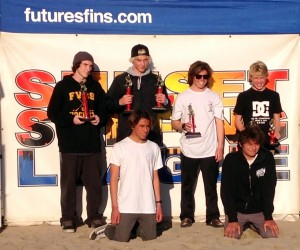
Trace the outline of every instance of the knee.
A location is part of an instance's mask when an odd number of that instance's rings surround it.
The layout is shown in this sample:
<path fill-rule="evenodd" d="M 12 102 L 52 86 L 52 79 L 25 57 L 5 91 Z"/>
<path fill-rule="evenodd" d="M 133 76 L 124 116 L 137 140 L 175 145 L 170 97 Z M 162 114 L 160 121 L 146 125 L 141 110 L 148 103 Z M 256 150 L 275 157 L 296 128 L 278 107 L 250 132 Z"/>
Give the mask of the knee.
<path fill-rule="evenodd" d="M 270 229 L 268 229 L 265 231 L 263 230 L 260 232 L 259 233 L 262 238 L 276 238 L 276 235 L 275 237 Z"/>

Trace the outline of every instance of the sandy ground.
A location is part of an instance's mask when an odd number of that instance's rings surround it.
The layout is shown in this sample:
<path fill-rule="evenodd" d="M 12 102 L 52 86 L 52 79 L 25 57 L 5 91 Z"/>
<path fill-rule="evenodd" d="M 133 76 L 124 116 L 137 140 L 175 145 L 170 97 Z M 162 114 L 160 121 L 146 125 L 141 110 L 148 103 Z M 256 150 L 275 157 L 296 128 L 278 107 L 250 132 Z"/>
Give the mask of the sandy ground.
<path fill-rule="evenodd" d="M 64 249 L 155 249 L 164 249 L 174 250 L 181 249 L 242 249 L 271 249 L 290 249 L 288 250 L 300 249 L 300 220 L 297 218 L 292 221 L 280 220 L 276 220 L 280 229 L 280 234 L 278 238 L 270 239 L 263 239 L 255 233 L 249 229 L 244 232 L 241 240 L 230 239 L 223 237 L 223 228 L 214 228 L 207 226 L 202 222 L 195 222 L 191 228 L 180 228 L 179 222 L 165 222 L 159 225 L 158 230 L 160 235 L 156 240 L 144 242 L 139 238 L 131 240 L 129 243 L 122 243 L 111 241 L 106 238 L 95 241 L 89 239 L 88 236 L 91 231 L 86 225 L 79 227 L 76 233 L 73 234 L 62 232 L 61 227 L 57 225 L 51 225 L 46 223 L 36 226 L 7 226 L 2 228 L 0 232 L 0 250 L 7 250 L 28 249 L 32 250 L 41 249 L 53 249 L 57 250 Z"/>

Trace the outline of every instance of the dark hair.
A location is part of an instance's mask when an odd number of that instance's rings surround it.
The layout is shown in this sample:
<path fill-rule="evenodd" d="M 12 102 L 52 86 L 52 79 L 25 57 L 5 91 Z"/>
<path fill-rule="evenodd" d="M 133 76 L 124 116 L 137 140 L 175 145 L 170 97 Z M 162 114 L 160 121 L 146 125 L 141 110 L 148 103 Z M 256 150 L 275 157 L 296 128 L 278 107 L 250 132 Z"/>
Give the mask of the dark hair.
<path fill-rule="evenodd" d="M 247 125 L 244 130 L 240 132 L 238 140 L 238 148 L 240 149 L 243 145 L 249 141 L 252 141 L 260 145 L 262 145 L 264 142 L 265 137 L 264 134 L 258 125 Z"/>
<path fill-rule="evenodd" d="M 80 67 L 81 61 L 76 63 L 72 66 L 72 71 L 74 74 L 79 67 Z"/>
<path fill-rule="evenodd" d="M 191 86 L 193 84 L 193 80 L 194 76 L 198 75 L 200 71 L 205 70 L 206 70 L 208 75 L 209 75 L 209 78 L 207 82 L 207 86 L 210 82 L 213 70 L 212 69 L 207 62 L 197 61 L 190 65 L 190 66 L 188 74 L 188 84 Z"/>
<path fill-rule="evenodd" d="M 132 128 L 136 126 L 139 122 L 140 120 L 144 118 L 145 119 L 149 120 L 152 127 L 153 123 L 153 118 L 150 116 L 148 112 L 140 110 L 135 110 L 137 111 L 133 111 L 129 117 L 128 122 L 129 126 Z"/>

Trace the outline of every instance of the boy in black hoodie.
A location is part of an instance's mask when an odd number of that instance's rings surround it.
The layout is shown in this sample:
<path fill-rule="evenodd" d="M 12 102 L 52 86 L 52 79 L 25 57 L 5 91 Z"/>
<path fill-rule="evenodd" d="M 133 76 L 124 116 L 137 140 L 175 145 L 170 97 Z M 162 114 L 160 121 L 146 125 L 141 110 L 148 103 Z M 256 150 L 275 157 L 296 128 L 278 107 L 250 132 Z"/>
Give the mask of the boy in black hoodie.
<path fill-rule="evenodd" d="M 277 237 L 279 232 L 278 227 L 272 216 L 274 209 L 273 202 L 275 194 L 275 189 L 277 180 L 276 175 L 275 161 L 271 152 L 261 146 L 264 141 L 264 134 L 257 125 L 246 126 L 245 130 L 241 131 L 238 141 L 238 145 L 239 151 L 230 153 L 226 156 L 222 166 L 221 197 L 224 206 L 225 216 L 224 236 L 240 239 L 243 231 L 249 226 L 256 231 L 264 238 Z"/>
<path fill-rule="evenodd" d="M 90 54 L 81 50 L 74 57 L 72 70 L 73 74 L 64 77 L 62 81 L 58 82 L 55 87 L 49 103 L 47 113 L 50 120 L 55 124 L 60 155 L 60 163 L 61 177 L 60 181 L 61 189 L 61 213 L 62 211 L 61 223 L 63 231 L 72 233 L 76 231 L 76 185 L 78 180 L 81 179 L 86 190 L 87 196 L 87 218 L 86 223 L 91 227 L 98 227 L 103 225 L 102 217 L 98 212 L 101 202 L 101 192 L 100 153 L 101 149 L 100 132 L 100 128 L 106 124 L 108 117 L 105 107 L 105 103 L 106 95 L 100 84 L 92 78 L 91 73 L 93 68 L 94 60 Z"/>

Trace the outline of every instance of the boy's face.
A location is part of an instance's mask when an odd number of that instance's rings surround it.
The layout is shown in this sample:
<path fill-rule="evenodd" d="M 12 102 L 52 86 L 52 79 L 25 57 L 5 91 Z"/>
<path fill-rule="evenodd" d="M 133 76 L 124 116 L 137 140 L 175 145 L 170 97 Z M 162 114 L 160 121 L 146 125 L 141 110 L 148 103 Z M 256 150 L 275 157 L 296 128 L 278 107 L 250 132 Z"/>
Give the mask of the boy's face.
<path fill-rule="evenodd" d="M 137 73 L 142 74 L 147 70 L 150 62 L 149 58 L 150 57 L 145 55 L 142 55 L 135 57 L 133 61 L 132 62 L 134 69 L 135 71 L 136 69 Z"/>
<path fill-rule="evenodd" d="M 262 91 L 264 90 L 266 85 L 268 81 L 268 77 L 259 72 L 257 72 L 252 75 L 250 75 L 250 79 L 252 82 L 252 88 L 256 90 L 257 91 Z"/>
<path fill-rule="evenodd" d="M 150 120 L 143 118 L 138 122 L 138 124 L 132 129 L 132 133 L 131 135 L 138 141 L 142 142 L 148 140 L 146 139 L 150 131 L 151 125 L 151 124 Z"/>
<path fill-rule="evenodd" d="M 81 77 L 86 78 L 89 76 L 93 68 L 93 64 L 92 62 L 88 60 L 83 60 L 85 61 L 82 61 L 79 67 L 76 71 Z"/>
<path fill-rule="evenodd" d="M 257 153 L 260 147 L 260 144 L 257 143 L 251 140 L 249 140 L 243 145 L 242 146 L 242 151 L 246 159 L 249 160 L 253 158 Z"/>
<path fill-rule="evenodd" d="M 196 91 L 201 92 L 205 90 L 208 82 L 208 72 L 205 70 L 201 70 L 197 75 L 193 77 L 193 82 L 191 88 L 192 90 Z"/>

